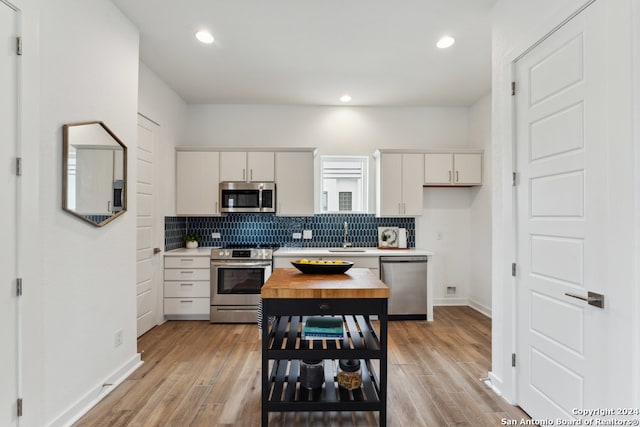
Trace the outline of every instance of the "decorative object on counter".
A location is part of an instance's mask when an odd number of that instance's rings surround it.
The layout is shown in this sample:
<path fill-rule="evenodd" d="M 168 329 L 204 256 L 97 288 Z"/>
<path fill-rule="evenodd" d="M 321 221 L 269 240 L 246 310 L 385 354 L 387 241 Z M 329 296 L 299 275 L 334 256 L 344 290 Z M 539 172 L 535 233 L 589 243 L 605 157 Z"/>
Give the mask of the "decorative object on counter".
<path fill-rule="evenodd" d="M 355 390 L 360 388 L 362 384 L 362 376 L 360 362 L 358 359 L 341 359 L 338 366 L 337 377 L 339 387 L 349 390 Z"/>
<path fill-rule="evenodd" d="M 310 389 L 317 389 L 321 388 L 324 381 L 324 370 L 322 360 L 312 360 L 302 359 L 300 367 L 300 382 L 301 386 Z"/>
<path fill-rule="evenodd" d="M 303 273 L 308 274 L 343 274 L 353 266 L 353 262 L 337 260 L 333 261 L 325 260 L 313 260 L 301 259 L 296 262 L 290 262 L 293 266 Z"/>
<path fill-rule="evenodd" d="M 185 235 L 186 248 L 193 249 L 197 248 L 199 243 L 201 239 L 201 236 L 197 233 L 189 233 Z"/>
<path fill-rule="evenodd" d="M 95 226 L 101 227 L 126 212 L 127 188 L 127 147 L 102 121 L 63 124 L 63 149 L 62 206 L 65 211 Z"/>
<path fill-rule="evenodd" d="M 303 327 L 302 334 L 302 338 L 307 340 L 318 339 L 342 339 L 344 336 L 344 332 L 343 321 L 341 317 L 325 316 L 313 316 L 308 318 Z"/>
<path fill-rule="evenodd" d="M 399 248 L 399 227 L 378 227 L 378 246 L 381 248 Z"/>
<path fill-rule="evenodd" d="M 406 249 L 407 247 L 407 232 L 406 228 L 399 228 L 398 247 L 398 248 L 402 249 Z"/>

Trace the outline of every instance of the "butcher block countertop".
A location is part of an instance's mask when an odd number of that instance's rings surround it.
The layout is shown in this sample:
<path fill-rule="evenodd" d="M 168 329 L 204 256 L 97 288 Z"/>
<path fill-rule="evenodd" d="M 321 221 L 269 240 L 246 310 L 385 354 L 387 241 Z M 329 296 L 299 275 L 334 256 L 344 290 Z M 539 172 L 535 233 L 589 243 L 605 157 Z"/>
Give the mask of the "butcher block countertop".
<path fill-rule="evenodd" d="M 389 287 L 381 281 L 368 268 L 352 268 L 343 274 L 304 274 L 294 268 L 276 268 L 262 288 L 261 293 L 262 298 L 288 298 L 311 299 L 334 298 L 389 298 Z"/>

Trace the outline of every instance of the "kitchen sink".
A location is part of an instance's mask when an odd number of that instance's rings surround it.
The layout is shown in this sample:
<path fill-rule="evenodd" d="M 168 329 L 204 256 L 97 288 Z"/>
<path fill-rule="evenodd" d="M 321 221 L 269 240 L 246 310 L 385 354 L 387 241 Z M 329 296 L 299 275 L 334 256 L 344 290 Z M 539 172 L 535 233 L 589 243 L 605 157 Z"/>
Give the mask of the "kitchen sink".
<path fill-rule="evenodd" d="M 364 252 L 367 250 L 364 248 L 355 248 L 350 247 L 346 248 L 329 248 L 328 251 L 331 252 Z"/>

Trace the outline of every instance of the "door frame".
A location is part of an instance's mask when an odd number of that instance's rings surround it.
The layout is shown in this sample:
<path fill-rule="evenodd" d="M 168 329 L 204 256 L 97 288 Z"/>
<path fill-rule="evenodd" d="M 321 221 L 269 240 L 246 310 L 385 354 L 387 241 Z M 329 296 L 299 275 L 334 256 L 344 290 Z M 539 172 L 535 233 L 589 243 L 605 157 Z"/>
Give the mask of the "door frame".
<path fill-rule="evenodd" d="M 511 274 L 512 263 L 516 261 L 516 206 L 515 189 L 512 185 L 512 173 L 516 165 L 515 103 L 511 93 L 511 83 L 515 78 L 515 62 L 553 33 L 561 26 L 596 0 L 568 1 L 558 5 L 555 16 L 562 16 L 554 22 L 548 19 L 528 32 L 527 37 L 510 49 L 498 60 L 493 72 L 493 85 L 492 128 L 495 142 L 498 146 L 492 167 L 494 186 L 494 211 L 492 218 L 493 237 L 492 242 L 492 269 L 493 273 L 492 300 L 493 325 L 492 336 L 492 369 L 489 373 L 492 388 L 510 403 L 518 404 L 516 368 L 512 367 L 511 354 L 516 354 L 517 330 L 515 324 L 517 317 L 517 305 L 516 280 Z M 640 282 L 640 189 L 640 124 L 634 123 L 633 141 L 635 146 L 633 179 L 635 228 L 633 232 L 635 245 L 632 270 L 634 283 Z M 640 408 L 640 312 L 633 313 L 633 335 L 630 339 L 632 352 L 633 403 Z M 637 118 L 640 112 L 640 41 L 633 47 L 633 101 L 632 112 Z M 637 41 L 640 34 L 640 5 L 633 4 L 631 24 Z M 634 289 L 631 297 L 634 305 L 640 307 L 640 289 Z"/>

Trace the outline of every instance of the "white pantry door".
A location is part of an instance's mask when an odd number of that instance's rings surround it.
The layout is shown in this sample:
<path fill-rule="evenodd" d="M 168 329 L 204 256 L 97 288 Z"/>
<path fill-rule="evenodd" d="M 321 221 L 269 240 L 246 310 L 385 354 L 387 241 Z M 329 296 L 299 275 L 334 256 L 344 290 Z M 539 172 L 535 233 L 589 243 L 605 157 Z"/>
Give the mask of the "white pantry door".
<path fill-rule="evenodd" d="M 160 314 L 161 288 L 160 279 L 157 274 L 159 270 L 157 264 L 159 258 L 155 249 L 156 223 L 156 202 L 154 178 L 154 150 L 157 145 L 159 126 L 139 114 L 138 119 L 137 165 L 136 199 L 137 215 L 137 336 L 140 336 L 159 323 Z"/>
<path fill-rule="evenodd" d="M 605 161 L 607 152 L 604 127 L 606 77 L 604 19 L 604 1 L 600 0 L 588 7 L 515 63 L 516 89 L 515 102 L 517 167 L 519 182 L 516 188 L 517 218 L 517 376 L 519 405 L 535 419 L 577 418 L 572 409 L 600 408 L 608 401 L 605 397 L 607 370 L 616 368 L 603 363 L 606 349 L 602 344 L 610 307 L 599 308 L 565 294 L 573 294 L 586 297 L 588 290 L 607 295 L 606 268 L 602 255 L 605 249 L 604 233 L 607 175 Z"/>
<path fill-rule="evenodd" d="M 1 162 L 0 173 L 0 196 L 5 202 L 0 210 L 0 242 L 0 284 L 0 338 L 2 345 L 0 352 L 0 426 L 17 426 L 16 402 L 18 397 L 18 375 L 19 335 L 18 328 L 19 316 L 16 292 L 16 280 L 18 275 L 17 242 L 17 233 L 19 229 L 18 202 L 18 179 L 16 175 L 15 162 L 17 151 L 17 59 L 14 41 L 17 35 L 17 13 L 0 0 L 0 40 L 2 40 L 0 52 L 0 158 Z"/>

